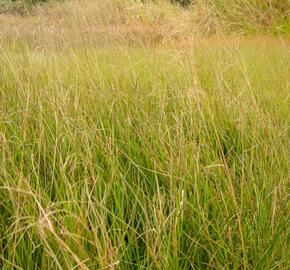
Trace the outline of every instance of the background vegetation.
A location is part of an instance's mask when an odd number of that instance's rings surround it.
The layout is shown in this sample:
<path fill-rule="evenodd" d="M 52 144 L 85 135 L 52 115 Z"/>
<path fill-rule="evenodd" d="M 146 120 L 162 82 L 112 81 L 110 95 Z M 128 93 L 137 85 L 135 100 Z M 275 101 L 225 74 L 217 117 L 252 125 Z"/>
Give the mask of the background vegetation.
<path fill-rule="evenodd" d="M 284 22 L 278 28 L 272 23 L 261 27 L 252 23 L 250 28 L 232 23 L 219 14 L 227 1 L 215 1 L 219 9 L 203 0 L 187 8 L 167 2 L 108 0 L 100 1 L 85 0 L 79 1 L 52 2 L 36 6 L 22 16 L 5 12 L 0 18 L 0 269 L 287 269 L 289 265 L 289 207 L 288 203 L 289 165 L 289 94 L 290 42 Z M 225 18 L 230 18 L 230 14 L 243 14 L 232 0 L 232 13 L 223 12 Z M 282 36 L 274 39 L 276 33 Z M 260 35 L 247 35 L 256 32 Z"/>
<path fill-rule="evenodd" d="M 0 0 L 0 13 L 16 13 L 24 15 L 31 11 L 32 7 L 36 5 L 37 4 L 39 4 L 47 2 L 47 0 Z"/>
<path fill-rule="evenodd" d="M 277 35 L 289 35 L 290 31 L 290 0 L 204 0 L 171 0 L 171 3 L 175 4 L 179 4 L 183 7 L 187 8 L 191 15 L 199 18 L 203 18 L 203 24 L 208 21 L 215 21 L 222 25 L 222 30 L 229 32 L 237 32 L 258 33 L 265 32 Z M 0 12 L 14 12 L 24 14 L 31 12 L 31 8 L 37 4 L 41 4 L 49 0 L 0 0 Z M 166 6 L 170 0 L 154 0 L 155 3 Z M 137 4 L 151 2 L 147 0 L 130 0 L 129 2 Z M 117 2 L 121 3 L 125 1 L 113 0 L 112 3 Z M 59 0 L 58 1 L 63 2 L 63 0 Z"/>

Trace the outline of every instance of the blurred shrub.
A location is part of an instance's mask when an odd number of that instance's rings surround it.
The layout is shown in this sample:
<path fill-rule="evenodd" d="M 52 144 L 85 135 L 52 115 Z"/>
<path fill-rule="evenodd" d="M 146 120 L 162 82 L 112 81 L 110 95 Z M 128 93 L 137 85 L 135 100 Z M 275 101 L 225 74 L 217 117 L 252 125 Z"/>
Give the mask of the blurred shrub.
<path fill-rule="evenodd" d="M 39 3 L 47 2 L 49 0 L 0 0 L 0 13 L 13 13 L 24 14 L 31 10 L 32 6 Z"/>
<path fill-rule="evenodd" d="M 182 6 L 186 7 L 190 5 L 191 3 L 192 5 L 193 0 L 173 0 L 171 1 L 179 4 Z"/>

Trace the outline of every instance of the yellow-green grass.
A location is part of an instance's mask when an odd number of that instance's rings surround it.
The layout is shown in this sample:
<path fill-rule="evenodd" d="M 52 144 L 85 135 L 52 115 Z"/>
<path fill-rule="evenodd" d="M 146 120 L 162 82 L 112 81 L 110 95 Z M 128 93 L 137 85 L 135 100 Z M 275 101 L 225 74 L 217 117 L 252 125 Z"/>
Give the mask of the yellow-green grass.
<path fill-rule="evenodd" d="M 286 269 L 289 265 L 289 212 L 287 187 L 289 182 L 289 40 L 260 37 L 252 38 L 216 36 L 209 38 L 181 35 L 170 40 L 168 32 L 162 31 L 161 39 L 154 39 L 155 32 L 144 34 L 144 27 L 135 28 L 128 23 L 118 26 L 127 30 L 116 34 L 113 22 L 103 22 L 101 34 L 94 36 L 94 30 L 82 31 L 81 25 L 93 25 L 93 20 L 79 20 L 66 14 L 63 32 L 49 32 L 41 21 L 47 20 L 52 11 L 44 8 L 40 13 L 47 15 L 26 18 L 10 17 L 1 24 L 0 64 L 0 269 Z M 36 34 L 25 30 L 25 25 L 32 25 L 36 20 L 41 23 Z"/>

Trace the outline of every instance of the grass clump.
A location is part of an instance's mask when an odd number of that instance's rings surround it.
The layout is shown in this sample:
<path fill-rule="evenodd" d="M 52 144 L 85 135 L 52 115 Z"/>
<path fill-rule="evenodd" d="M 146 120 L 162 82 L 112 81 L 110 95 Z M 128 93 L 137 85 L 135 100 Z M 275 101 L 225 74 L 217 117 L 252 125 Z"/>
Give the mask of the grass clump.
<path fill-rule="evenodd" d="M 182 15 L 189 20 L 187 12 L 169 5 L 167 10 L 160 10 L 159 4 L 142 4 L 111 2 L 74 1 L 69 3 L 39 7 L 33 16 L 21 17 L 6 16 L 0 27 L 0 269 L 276 269 L 288 268 L 289 240 L 288 182 L 289 174 L 288 152 L 289 134 L 289 40 L 285 38 L 226 36 L 222 34 L 205 38 L 180 26 Z M 175 20 L 169 21 L 170 28 L 163 23 L 168 14 L 175 14 Z M 26 30 L 36 22 L 39 26 L 34 32 Z M 148 17 L 153 30 L 148 31 Z"/>

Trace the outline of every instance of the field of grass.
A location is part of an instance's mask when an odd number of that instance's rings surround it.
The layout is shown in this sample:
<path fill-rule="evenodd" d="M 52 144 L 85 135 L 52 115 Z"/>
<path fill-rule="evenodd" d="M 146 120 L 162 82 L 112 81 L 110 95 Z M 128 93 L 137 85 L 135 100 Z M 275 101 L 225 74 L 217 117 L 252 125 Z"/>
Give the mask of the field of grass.
<path fill-rule="evenodd" d="M 210 15 L 206 21 L 194 19 L 189 9 L 163 2 L 158 3 L 118 0 L 53 2 L 35 8 L 31 15 L 0 14 L 0 269 L 232 269 L 289 269 L 290 244 L 289 173 L 290 110 L 289 101 L 290 39 L 286 34 L 279 37 L 222 32 L 223 26 Z M 202 14 L 213 14 L 208 10 L 204 10 Z"/>

